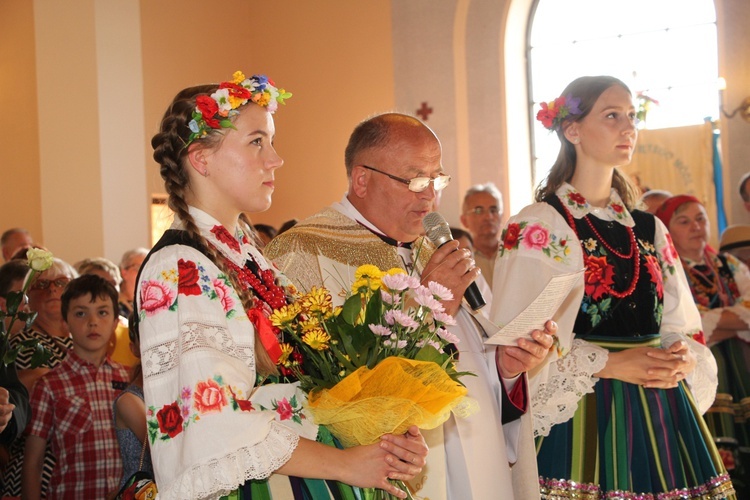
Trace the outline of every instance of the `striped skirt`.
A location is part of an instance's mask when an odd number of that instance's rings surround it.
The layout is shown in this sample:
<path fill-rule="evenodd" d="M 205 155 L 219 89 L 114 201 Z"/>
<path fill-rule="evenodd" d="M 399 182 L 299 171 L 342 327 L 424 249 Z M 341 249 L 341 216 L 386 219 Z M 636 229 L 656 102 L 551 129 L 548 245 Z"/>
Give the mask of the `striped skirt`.
<path fill-rule="evenodd" d="M 641 386 L 611 379 L 599 379 L 592 392 L 583 397 L 573 418 L 564 423 L 553 426 L 549 435 L 536 440 L 542 498 L 591 500 L 608 499 L 670 500 L 677 499 L 734 499 L 734 490 L 706 425 L 699 413 L 689 390 L 683 381 L 674 389 L 646 389 Z M 655 336 L 644 341 L 643 337 L 636 339 L 586 338 L 611 351 L 637 347 L 660 347 L 660 338 Z"/>
<path fill-rule="evenodd" d="M 739 498 L 750 498 L 750 345 L 738 338 L 730 338 L 710 347 L 718 366 L 718 389 L 715 402 L 704 417 L 729 473 Z"/>

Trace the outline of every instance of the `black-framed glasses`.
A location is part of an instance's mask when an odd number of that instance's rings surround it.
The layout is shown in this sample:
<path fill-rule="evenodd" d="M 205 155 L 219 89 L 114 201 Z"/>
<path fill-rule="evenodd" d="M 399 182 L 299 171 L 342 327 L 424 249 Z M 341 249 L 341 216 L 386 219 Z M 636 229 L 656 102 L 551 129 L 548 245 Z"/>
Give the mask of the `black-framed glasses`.
<path fill-rule="evenodd" d="M 466 214 L 471 214 L 475 215 L 480 216 L 486 213 L 495 216 L 500 213 L 500 208 L 494 205 L 487 208 L 480 206 L 475 207 L 466 211 Z"/>
<path fill-rule="evenodd" d="M 38 279 L 34 282 L 31 288 L 37 290 L 46 290 L 53 284 L 58 288 L 64 288 L 70 281 L 70 279 L 63 277 L 61 277 L 54 280 Z"/>
<path fill-rule="evenodd" d="M 426 177 L 417 177 L 410 179 L 401 178 L 366 165 L 360 165 L 364 168 L 383 174 L 390 178 L 406 185 L 410 191 L 417 193 L 422 192 L 428 188 L 431 182 L 435 191 L 440 191 L 446 187 L 447 187 L 451 179 L 450 175 L 440 173 L 436 178 Z"/>

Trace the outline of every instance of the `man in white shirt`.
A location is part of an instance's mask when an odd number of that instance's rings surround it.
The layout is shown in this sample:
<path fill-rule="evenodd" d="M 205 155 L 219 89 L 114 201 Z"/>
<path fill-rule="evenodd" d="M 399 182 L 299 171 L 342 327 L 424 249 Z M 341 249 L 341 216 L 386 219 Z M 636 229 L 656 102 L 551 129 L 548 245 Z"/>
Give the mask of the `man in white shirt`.
<path fill-rule="evenodd" d="M 462 208 L 461 223 L 467 228 L 473 239 L 475 260 L 490 288 L 491 288 L 495 262 L 499 247 L 503 213 L 503 206 L 502 195 L 497 187 L 493 183 L 490 182 L 473 186 L 465 194 Z"/>

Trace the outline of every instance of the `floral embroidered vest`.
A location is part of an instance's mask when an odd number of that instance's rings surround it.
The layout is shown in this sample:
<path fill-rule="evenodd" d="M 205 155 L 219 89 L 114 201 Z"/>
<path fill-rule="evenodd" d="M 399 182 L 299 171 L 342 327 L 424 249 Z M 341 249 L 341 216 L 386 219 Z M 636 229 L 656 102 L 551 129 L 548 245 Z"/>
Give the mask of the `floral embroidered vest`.
<path fill-rule="evenodd" d="M 682 262 L 694 300 L 698 306 L 708 309 L 732 306 L 741 296 L 732 271 L 726 256 L 708 251 L 706 258 L 711 260 L 712 266 L 704 264 L 691 266 Z M 718 270 L 718 282 L 713 273 Z M 719 286 L 725 293 L 720 293 Z"/>
<path fill-rule="evenodd" d="M 663 281 L 661 268 L 654 243 L 655 235 L 655 221 L 652 215 L 635 209 L 630 214 L 635 222 L 633 229 L 640 254 L 638 261 L 639 267 L 638 280 L 631 294 L 621 298 L 616 297 L 607 291 L 624 292 L 631 286 L 635 272 L 632 259 L 620 258 L 608 250 L 584 218 L 574 220 L 575 225 L 572 229 L 576 232 L 581 243 L 585 266 L 585 291 L 574 329 L 577 338 L 584 339 L 589 336 L 622 337 L 639 337 L 659 333 L 663 308 Z M 605 221 L 590 215 L 589 220 L 599 234 L 605 238 L 610 247 L 624 254 L 630 251 L 631 242 L 627 227 L 614 221 Z M 566 221 L 570 220 L 562 203 L 556 195 L 551 195 L 543 200 L 556 209 Z"/>

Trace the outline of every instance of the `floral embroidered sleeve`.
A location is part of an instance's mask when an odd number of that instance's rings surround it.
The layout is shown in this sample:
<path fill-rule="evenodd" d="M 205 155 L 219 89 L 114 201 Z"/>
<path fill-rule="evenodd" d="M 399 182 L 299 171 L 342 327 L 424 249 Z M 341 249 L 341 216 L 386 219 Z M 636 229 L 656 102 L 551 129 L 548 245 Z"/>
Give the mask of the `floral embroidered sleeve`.
<path fill-rule="evenodd" d="M 723 256 L 727 259 L 727 263 L 734 279 L 734 283 L 730 283 L 730 287 L 737 287 L 731 291 L 736 298 L 735 304 L 727 309 L 735 313 L 741 320 L 750 326 L 750 270 L 746 265 L 731 254 L 725 253 Z M 750 343 L 750 329 L 737 331 L 738 337 Z M 705 319 L 704 318 L 704 328 L 708 340 L 710 337 Z M 703 317 L 703 310 L 701 312 Z"/>
<path fill-rule="evenodd" d="M 223 496 L 249 479 L 267 477 L 289 459 L 301 435 L 310 436 L 293 428 L 305 419 L 295 387 L 289 384 L 273 384 L 257 388 L 254 355 L 254 329 L 227 277 L 204 255 L 190 247 L 172 244 L 152 255 L 143 269 L 137 291 L 145 398 L 147 409 L 148 435 L 161 499 Z M 314 438 L 316 432 L 308 429 Z"/>
<path fill-rule="evenodd" d="M 583 255 L 580 242 L 562 216 L 551 206 L 545 203 L 538 203 L 525 208 L 508 222 L 502 236 L 501 248 L 495 268 L 491 320 L 499 326 L 507 323 L 533 301 L 552 276 L 578 271 L 583 268 Z M 554 349 L 548 357 L 549 361 L 529 376 L 535 435 L 546 435 L 554 424 L 568 420 L 573 414 L 581 397 L 592 390 L 597 380 L 593 375 L 604 367 L 607 359 L 607 350 L 581 340 L 574 340 L 573 328 L 584 292 L 584 283 L 580 282 L 571 292 L 553 318 L 558 324 L 558 337 L 564 354 L 560 359 Z"/>
<path fill-rule="evenodd" d="M 697 359 L 697 367 L 685 378 L 702 414 L 713 404 L 718 383 L 716 362 L 710 351 L 705 345 L 700 315 L 693 299 L 682 265 L 667 229 L 660 220 L 656 218 L 656 228 L 655 243 L 662 271 L 664 296 L 661 330 L 662 346 L 667 347 L 680 340 L 686 341 Z"/>

